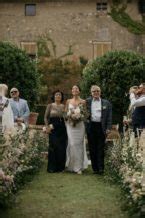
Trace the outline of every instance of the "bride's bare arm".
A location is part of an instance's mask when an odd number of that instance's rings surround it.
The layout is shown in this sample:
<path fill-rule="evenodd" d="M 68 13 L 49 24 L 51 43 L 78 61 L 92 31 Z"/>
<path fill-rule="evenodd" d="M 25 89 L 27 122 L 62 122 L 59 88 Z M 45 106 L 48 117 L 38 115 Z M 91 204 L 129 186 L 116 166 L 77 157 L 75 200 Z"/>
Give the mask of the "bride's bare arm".
<path fill-rule="evenodd" d="M 66 102 L 65 107 L 65 112 L 67 112 L 69 103 L 70 101 L 70 100 L 69 98 Z"/>

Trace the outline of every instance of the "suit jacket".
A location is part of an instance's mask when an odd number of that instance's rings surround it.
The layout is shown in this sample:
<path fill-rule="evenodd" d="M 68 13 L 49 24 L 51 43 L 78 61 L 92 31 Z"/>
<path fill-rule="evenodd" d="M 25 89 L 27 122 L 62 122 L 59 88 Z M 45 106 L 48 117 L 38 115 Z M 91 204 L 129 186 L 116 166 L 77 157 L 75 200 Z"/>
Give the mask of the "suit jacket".
<path fill-rule="evenodd" d="M 18 109 L 16 101 L 12 98 L 10 99 L 9 100 L 10 104 L 13 112 L 14 118 L 15 121 L 18 117 L 22 117 L 23 118 L 25 123 L 27 124 L 28 122 L 28 120 L 30 112 L 28 105 L 26 100 L 19 98 L 19 107 Z"/>
<path fill-rule="evenodd" d="M 109 101 L 104 99 L 101 99 L 101 109 L 102 107 L 101 120 L 102 128 L 105 134 L 106 134 L 106 130 L 110 130 L 112 126 L 112 107 Z M 91 106 L 93 98 L 92 97 L 88 97 L 90 98 L 86 99 L 87 110 L 89 114 L 87 125 L 87 131 L 89 130 L 89 126 L 91 119 Z"/>

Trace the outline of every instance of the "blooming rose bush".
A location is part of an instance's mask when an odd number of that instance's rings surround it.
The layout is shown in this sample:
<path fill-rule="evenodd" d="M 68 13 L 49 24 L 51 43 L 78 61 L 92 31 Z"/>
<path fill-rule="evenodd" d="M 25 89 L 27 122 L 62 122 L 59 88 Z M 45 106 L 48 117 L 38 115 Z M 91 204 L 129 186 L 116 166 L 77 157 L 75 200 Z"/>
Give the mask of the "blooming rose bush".
<path fill-rule="evenodd" d="M 12 201 L 13 201 L 14 194 L 23 183 L 32 175 L 38 170 L 43 161 L 42 155 L 42 151 L 44 151 L 47 146 L 46 145 L 47 143 L 43 135 L 39 132 L 35 130 L 29 130 L 25 133 L 12 135 L 6 135 L 5 137 L 1 137 L 0 140 L 0 205 L 2 206 L 6 206 Z"/>

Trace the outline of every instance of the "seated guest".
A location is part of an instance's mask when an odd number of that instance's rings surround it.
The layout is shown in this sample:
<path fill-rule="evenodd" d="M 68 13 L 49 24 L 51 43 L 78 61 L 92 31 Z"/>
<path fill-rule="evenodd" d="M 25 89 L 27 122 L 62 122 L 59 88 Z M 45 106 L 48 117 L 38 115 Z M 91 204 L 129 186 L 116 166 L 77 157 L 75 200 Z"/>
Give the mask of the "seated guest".
<path fill-rule="evenodd" d="M 139 89 L 137 90 L 130 91 L 130 96 L 131 106 L 131 110 L 133 107 L 132 117 L 132 121 L 133 129 L 135 133 L 135 136 L 137 136 L 137 129 L 141 129 L 145 128 L 145 83 L 141 83 L 143 84 L 140 84 Z"/>
<path fill-rule="evenodd" d="M 14 118 L 13 113 L 11 107 L 11 106 L 7 97 L 5 97 L 7 94 L 8 89 L 7 85 L 3 84 L 0 84 L 0 134 L 5 133 L 8 131 L 13 131 L 14 129 Z"/>
<path fill-rule="evenodd" d="M 19 125 L 22 125 L 23 122 L 25 124 L 28 125 L 28 120 L 30 112 L 27 102 L 27 101 L 19 97 L 19 90 L 15 87 L 11 89 L 10 92 L 11 99 L 9 100 L 11 105 L 14 117 L 14 121 Z"/>

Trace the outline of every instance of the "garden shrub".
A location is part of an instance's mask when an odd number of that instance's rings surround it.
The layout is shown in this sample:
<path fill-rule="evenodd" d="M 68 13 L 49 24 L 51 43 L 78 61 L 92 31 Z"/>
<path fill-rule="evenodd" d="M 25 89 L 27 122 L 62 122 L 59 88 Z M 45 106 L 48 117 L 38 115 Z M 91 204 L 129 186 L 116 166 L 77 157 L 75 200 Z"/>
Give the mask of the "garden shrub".
<path fill-rule="evenodd" d="M 123 115 L 126 114 L 127 109 L 129 104 L 129 95 L 128 97 L 129 88 L 134 85 L 139 85 L 140 83 L 145 81 L 145 58 L 138 54 L 132 52 L 126 51 L 113 51 L 108 53 L 101 57 L 97 58 L 85 66 L 81 83 L 81 86 L 84 97 L 87 97 L 90 93 L 90 89 L 91 85 L 96 84 L 100 86 L 102 90 L 102 97 L 107 98 L 112 103 L 113 109 L 113 123 L 121 123 Z"/>
<path fill-rule="evenodd" d="M 36 112 L 39 113 L 38 119 L 37 120 L 37 124 L 40 125 L 44 125 L 44 116 L 46 108 L 47 105 L 37 105 L 36 108 Z"/>
<path fill-rule="evenodd" d="M 13 87 L 17 87 L 20 91 L 21 96 L 27 100 L 32 108 L 37 100 L 37 99 L 39 92 L 39 74 L 36 67 L 36 62 L 31 60 L 25 52 L 13 45 L 9 43 L 4 42 L 0 42 L 0 83 L 4 83 L 8 85 L 10 90 Z"/>

